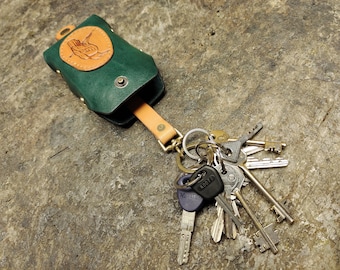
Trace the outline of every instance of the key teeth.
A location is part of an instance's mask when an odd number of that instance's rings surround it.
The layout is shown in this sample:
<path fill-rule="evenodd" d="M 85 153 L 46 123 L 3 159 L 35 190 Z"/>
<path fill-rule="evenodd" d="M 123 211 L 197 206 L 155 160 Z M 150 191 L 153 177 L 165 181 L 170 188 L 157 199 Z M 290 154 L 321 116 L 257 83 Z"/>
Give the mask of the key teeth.
<path fill-rule="evenodd" d="M 268 147 L 270 148 L 266 148 L 265 151 L 273 152 L 277 154 L 281 154 L 282 150 L 281 146 L 280 148 L 272 147 Z"/>
<path fill-rule="evenodd" d="M 269 249 L 270 249 L 270 247 L 264 239 L 261 234 L 260 231 L 258 231 L 253 235 L 254 244 L 259 247 L 260 252 L 262 253 Z M 275 245 L 276 245 L 279 243 L 279 239 L 277 234 L 277 230 L 274 230 L 273 227 L 274 226 L 272 223 L 265 227 L 264 228 L 265 230 L 268 234 Z"/>
<path fill-rule="evenodd" d="M 279 223 L 280 223 L 284 221 L 286 217 L 279 211 L 275 205 L 273 205 L 271 209 L 277 216 L 276 220 L 278 224 Z"/>

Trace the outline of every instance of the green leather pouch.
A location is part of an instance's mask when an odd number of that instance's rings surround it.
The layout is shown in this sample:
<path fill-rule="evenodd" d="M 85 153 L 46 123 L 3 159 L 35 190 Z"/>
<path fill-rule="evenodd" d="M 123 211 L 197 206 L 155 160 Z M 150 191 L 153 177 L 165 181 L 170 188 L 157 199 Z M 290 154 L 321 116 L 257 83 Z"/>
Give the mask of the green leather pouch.
<path fill-rule="evenodd" d="M 46 63 L 55 71 L 61 74 L 73 93 L 86 103 L 88 108 L 113 123 L 118 125 L 127 126 L 133 123 L 135 117 L 126 106 L 127 102 L 133 101 L 133 97 L 136 95 L 150 105 L 154 105 L 164 94 L 164 84 L 152 57 L 132 46 L 113 32 L 110 26 L 101 18 L 95 15 L 92 15 L 77 27 L 73 29 L 67 27 L 61 30 L 58 35 L 60 39 L 43 53 Z"/>

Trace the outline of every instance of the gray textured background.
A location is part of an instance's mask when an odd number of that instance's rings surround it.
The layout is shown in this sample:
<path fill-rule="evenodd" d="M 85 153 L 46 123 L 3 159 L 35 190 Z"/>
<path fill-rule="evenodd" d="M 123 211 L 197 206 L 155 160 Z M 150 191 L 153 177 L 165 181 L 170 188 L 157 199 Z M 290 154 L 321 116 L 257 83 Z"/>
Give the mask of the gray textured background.
<path fill-rule="evenodd" d="M 1 154 L 0 173 L 0 269 L 339 269 L 339 218 L 339 165 L 340 7 L 339 1 L 286 0 L 200 1 L 99 1 L 3 0 L 0 5 L 0 46 L 2 54 L 0 64 L 1 91 L 0 106 Z M 192 128 L 223 129 L 235 138 L 262 120 L 265 127 L 256 138 L 261 139 L 267 135 L 282 138 L 288 145 L 282 156 L 289 159 L 290 165 L 283 169 L 259 170 L 254 173 L 279 200 L 285 199 L 295 220 L 292 227 L 285 222 L 277 225 L 281 241 L 278 254 L 274 255 L 269 251 L 263 254 L 253 247 L 248 253 L 239 250 L 256 230 L 243 210 L 241 214 L 247 226 L 246 235 L 234 241 L 223 239 L 218 245 L 211 241 L 209 231 L 215 216 L 214 206 L 207 207 L 197 216 L 189 263 L 179 268 L 176 260 L 179 238 L 181 213 L 172 183 L 178 173 L 174 154 L 164 154 L 154 138 L 139 121 L 127 130 L 111 125 L 90 111 L 71 93 L 63 80 L 49 69 L 42 57 L 43 51 L 53 44 L 56 31 L 69 23 L 78 24 L 92 14 L 102 16 L 122 38 L 153 56 L 164 78 L 167 94 L 154 108 L 184 134 Z M 243 190 L 264 225 L 275 221 L 275 216 L 270 210 L 270 205 L 251 185 Z"/>

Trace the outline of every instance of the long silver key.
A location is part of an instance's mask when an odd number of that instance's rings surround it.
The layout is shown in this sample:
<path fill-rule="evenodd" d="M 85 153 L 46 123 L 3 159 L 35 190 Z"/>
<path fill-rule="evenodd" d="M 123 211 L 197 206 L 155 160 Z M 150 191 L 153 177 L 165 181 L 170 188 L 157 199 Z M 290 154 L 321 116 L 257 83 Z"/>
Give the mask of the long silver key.
<path fill-rule="evenodd" d="M 190 181 L 187 185 L 192 187 L 192 189 L 206 200 L 210 200 L 214 198 L 216 201 L 223 209 L 232 219 L 236 225 L 240 232 L 241 228 L 242 230 L 242 225 L 240 221 L 234 214 L 230 206 L 223 196 L 222 192 L 224 191 L 224 184 L 218 172 L 213 167 L 208 165 L 205 165 L 199 169 L 191 176 Z"/>
<path fill-rule="evenodd" d="M 273 196 L 256 178 L 249 170 L 245 164 L 246 164 L 247 158 L 245 154 L 241 152 L 238 163 L 238 166 L 243 170 L 245 174 L 248 178 L 263 194 L 273 205 L 272 209 L 273 209 L 276 214 L 278 215 L 277 220 L 277 222 L 282 222 L 285 218 L 291 225 L 294 221 L 293 217 L 288 213 L 288 212 Z"/>
<path fill-rule="evenodd" d="M 241 203 L 244 208 L 250 217 L 253 221 L 255 225 L 258 229 L 261 236 L 258 235 L 258 233 L 256 234 L 255 243 L 260 247 L 260 251 L 263 252 L 270 248 L 275 255 L 278 251 L 276 245 L 278 242 L 278 238 L 274 231 L 269 230 L 273 227 L 268 225 L 265 229 L 259 221 L 247 202 L 245 200 L 240 191 L 240 189 L 243 185 L 244 180 L 244 176 L 243 174 L 240 178 L 238 174 L 237 173 L 235 179 L 237 183 L 236 188 L 232 191 L 233 193 Z M 227 171 L 233 168 L 234 165 L 226 164 L 225 166 Z"/>
<path fill-rule="evenodd" d="M 191 240 L 195 222 L 196 211 L 198 211 L 204 206 L 204 201 L 202 197 L 195 192 L 189 187 L 185 189 L 178 189 L 177 192 L 178 200 L 183 210 L 182 212 L 180 240 L 177 260 L 180 265 L 187 263 L 189 257 Z M 190 179 L 191 175 L 187 174 L 188 175 L 182 175 L 177 181 L 178 185 L 182 186 Z"/>
<path fill-rule="evenodd" d="M 272 224 L 264 228 L 257 218 L 247 202 L 245 200 L 241 193 L 239 188 L 234 189 L 234 193 L 252 220 L 259 231 L 255 234 L 256 238 L 254 238 L 255 242 L 255 244 L 259 246 L 260 247 L 260 251 L 263 252 L 270 248 L 275 255 L 278 251 L 276 244 L 279 242 L 276 232 L 274 232 L 272 228 Z M 261 234 L 261 237 L 258 235 Z"/>

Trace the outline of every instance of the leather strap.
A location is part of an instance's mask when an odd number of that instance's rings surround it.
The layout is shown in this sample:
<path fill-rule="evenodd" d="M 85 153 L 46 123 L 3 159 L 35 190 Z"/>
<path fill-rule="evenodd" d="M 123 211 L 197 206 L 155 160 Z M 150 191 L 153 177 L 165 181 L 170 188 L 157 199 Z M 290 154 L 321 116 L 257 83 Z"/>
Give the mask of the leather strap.
<path fill-rule="evenodd" d="M 177 130 L 173 127 L 156 112 L 151 106 L 146 103 L 139 97 L 135 96 L 127 105 L 128 107 L 139 120 L 148 128 L 159 141 L 161 143 L 164 145 L 168 144 L 171 140 L 175 138 L 178 134 Z"/>

